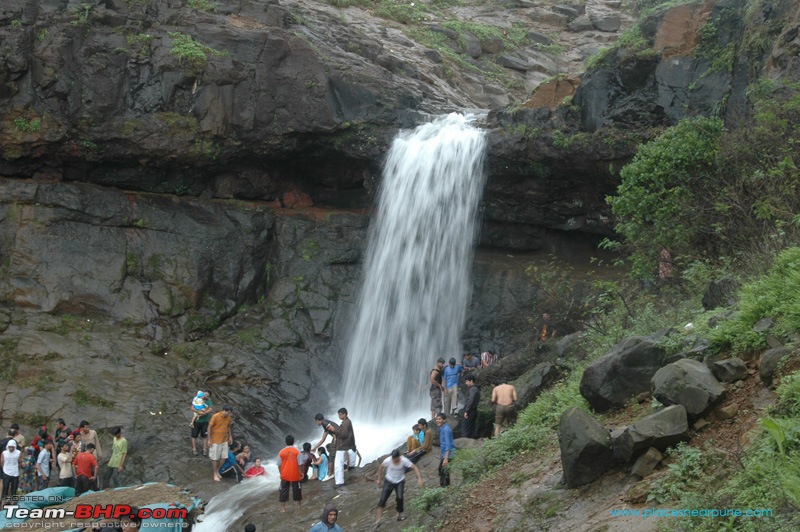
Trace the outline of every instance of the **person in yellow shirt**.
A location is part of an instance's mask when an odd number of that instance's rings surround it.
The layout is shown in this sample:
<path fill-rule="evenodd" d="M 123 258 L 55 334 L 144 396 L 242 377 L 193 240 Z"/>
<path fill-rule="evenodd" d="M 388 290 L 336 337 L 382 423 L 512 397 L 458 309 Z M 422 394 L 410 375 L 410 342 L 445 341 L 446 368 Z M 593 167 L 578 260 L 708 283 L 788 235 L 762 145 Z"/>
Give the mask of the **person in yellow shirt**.
<path fill-rule="evenodd" d="M 209 457 L 212 461 L 214 478 L 215 481 L 221 481 L 219 470 L 221 465 L 228 457 L 229 446 L 233 443 L 231 428 L 232 416 L 231 418 L 232 407 L 227 405 L 211 417 L 208 428 L 209 452 Z"/>

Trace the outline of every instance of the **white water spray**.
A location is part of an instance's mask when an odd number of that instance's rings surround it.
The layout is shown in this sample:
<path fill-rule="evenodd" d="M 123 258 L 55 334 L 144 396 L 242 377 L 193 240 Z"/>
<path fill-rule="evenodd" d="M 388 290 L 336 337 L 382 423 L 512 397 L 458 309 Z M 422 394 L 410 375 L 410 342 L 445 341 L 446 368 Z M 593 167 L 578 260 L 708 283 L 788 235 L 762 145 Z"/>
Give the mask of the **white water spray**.
<path fill-rule="evenodd" d="M 428 373 L 438 357 L 461 357 L 460 338 L 470 291 L 470 273 L 477 209 L 485 181 L 483 166 L 485 143 L 483 132 L 470 124 L 471 118 L 452 114 L 397 136 L 388 154 L 376 217 L 371 224 L 358 316 L 347 354 L 342 402 L 350 412 L 350 416 L 363 422 L 389 422 L 407 411 L 428 411 L 429 397 Z"/>

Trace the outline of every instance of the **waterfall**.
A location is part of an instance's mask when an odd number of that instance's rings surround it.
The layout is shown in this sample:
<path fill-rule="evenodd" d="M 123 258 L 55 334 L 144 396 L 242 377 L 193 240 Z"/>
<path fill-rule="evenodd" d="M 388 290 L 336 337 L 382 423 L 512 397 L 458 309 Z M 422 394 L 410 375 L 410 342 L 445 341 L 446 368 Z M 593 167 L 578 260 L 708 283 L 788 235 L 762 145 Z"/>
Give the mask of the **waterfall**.
<path fill-rule="evenodd" d="M 470 293 L 470 271 L 478 205 L 486 177 L 483 168 L 485 145 L 484 133 L 470 124 L 473 118 L 452 113 L 408 132 L 400 132 L 388 154 L 375 217 L 370 228 L 357 318 L 346 356 L 342 405 L 362 422 L 384 422 L 411 411 L 427 411 L 430 400 L 428 376 L 438 357 L 461 359 L 461 334 Z"/>

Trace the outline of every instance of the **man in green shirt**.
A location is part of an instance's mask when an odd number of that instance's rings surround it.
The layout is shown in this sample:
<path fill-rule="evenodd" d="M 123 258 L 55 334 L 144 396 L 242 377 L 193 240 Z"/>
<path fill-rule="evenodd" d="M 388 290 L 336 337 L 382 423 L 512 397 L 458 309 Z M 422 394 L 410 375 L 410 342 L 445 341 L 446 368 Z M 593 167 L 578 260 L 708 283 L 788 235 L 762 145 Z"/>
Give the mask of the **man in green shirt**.
<path fill-rule="evenodd" d="M 127 456 L 127 440 L 122 436 L 121 427 L 114 427 L 111 432 L 114 437 L 112 444 L 112 454 L 104 475 L 104 488 L 111 488 L 110 482 L 113 478 L 114 487 L 120 487 L 119 473 L 123 471 Z"/>

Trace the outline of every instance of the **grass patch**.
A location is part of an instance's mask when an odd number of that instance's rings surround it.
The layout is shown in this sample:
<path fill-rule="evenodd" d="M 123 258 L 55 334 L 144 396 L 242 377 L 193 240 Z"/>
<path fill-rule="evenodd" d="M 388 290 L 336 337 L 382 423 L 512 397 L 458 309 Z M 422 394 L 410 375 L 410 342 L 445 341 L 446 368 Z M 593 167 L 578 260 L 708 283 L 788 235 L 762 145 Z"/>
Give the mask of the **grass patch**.
<path fill-rule="evenodd" d="M 115 402 L 105 398 L 91 393 L 82 386 L 78 386 L 76 390 L 72 395 L 75 404 L 81 406 L 94 406 L 104 408 L 110 408 L 114 406 Z"/>
<path fill-rule="evenodd" d="M 211 354 L 208 352 L 200 349 L 199 346 L 190 343 L 186 343 L 174 347 L 172 351 L 182 359 L 194 367 L 201 367 L 207 364 L 211 359 Z"/>
<path fill-rule="evenodd" d="M 186 5 L 191 8 L 202 11 L 207 12 L 215 12 L 218 6 L 217 2 L 206 0 L 187 0 Z"/>
<path fill-rule="evenodd" d="M 68 336 L 72 333 L 79 332 L 79 331 L 90 332 L 94 330 L 94 323 L 89 319 L 74 315 L 67 314 L 62 315 L 58 324 L 54 326 L 50 326 L 42 327 L 41 330 L 55 333 L 62 336 Z"/>
<path fill-rule="evenodd" d="M 0 339 L 0 381 L 12 382 L 16 376 L 19 364 L 19 357 L 16 350 L 19 340 L 17 339 Z"/>
<path fill-rule="evenodd" d="M 439 487 L 437 488 L 422 488 L 418 493 L 411 501 L 412 507 L 421 512 L 429 512 L 435 508 L 442 505 L 446 489 Z"/>
<path fill-rule="evenodd" d="M 38 132 L 41 127 L 41 119 L 30 119 L 21 117 L 17 118 L 13 121 L 16 130 L 25 133 L 31 133 Z"/>
<path fill-rule="evenodd" d="M 210 56 L 225 56 L 230 55 L 229 52 L 217 50 L 201 43 L 191 36 L 178 32 L 168 32 L 168 36 L 173 39 L 170 48 L 170 53 L 181 61 L 186 63 L 192 67 L 195 71 L 200 71 L 205 68 Z"/>

